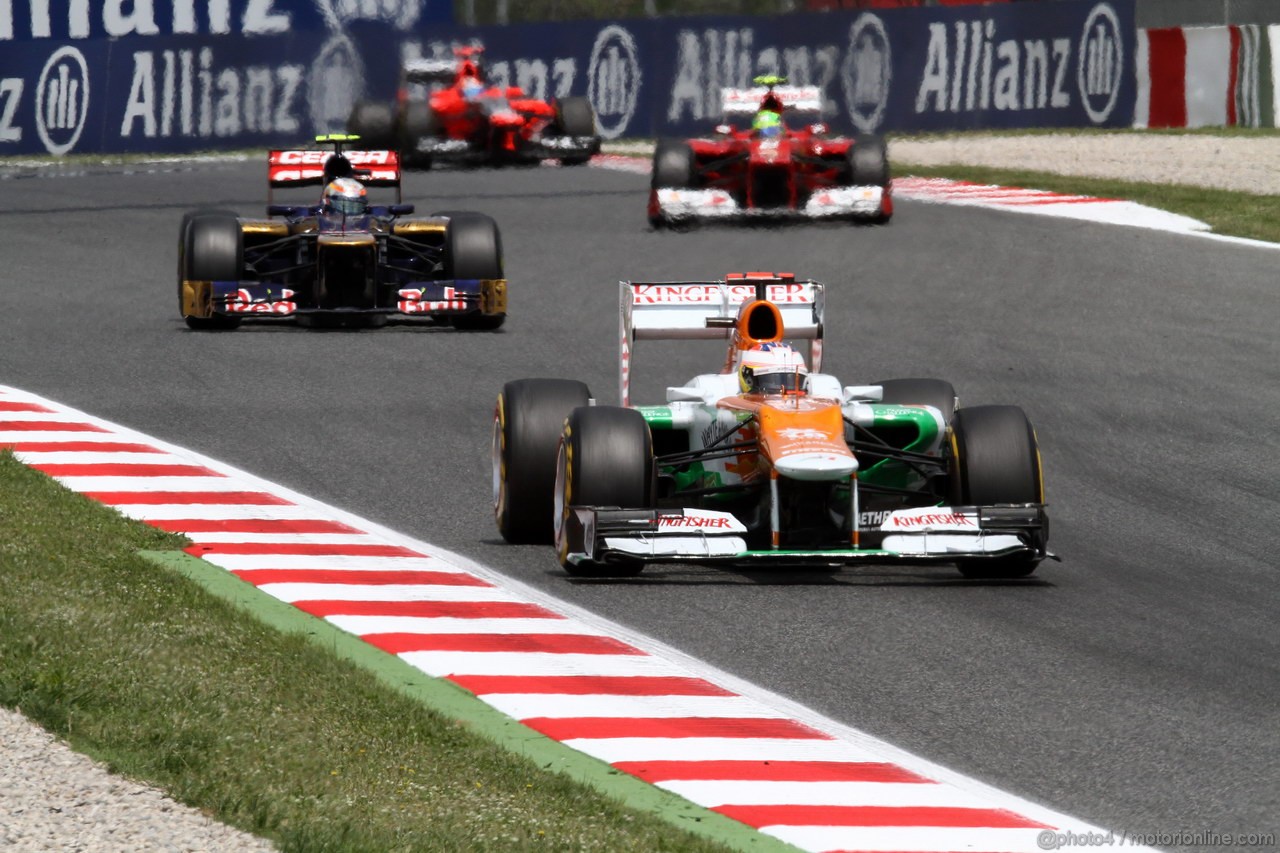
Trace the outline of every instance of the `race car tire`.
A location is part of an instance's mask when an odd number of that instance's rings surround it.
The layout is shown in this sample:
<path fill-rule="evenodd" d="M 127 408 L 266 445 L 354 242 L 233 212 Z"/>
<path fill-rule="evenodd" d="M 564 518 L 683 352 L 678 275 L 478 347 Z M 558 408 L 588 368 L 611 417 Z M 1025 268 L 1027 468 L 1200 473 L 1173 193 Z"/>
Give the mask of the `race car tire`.
<path fill-rule="evenodd" d="M 183 218 L 182 237 L 179 253 L 179 303 L 182 311 L 181 298 L 182 280 L 217 281 L 239 281 L 244 267 L 243 242 L 239 221 L 233 212 L 220 210 L 198 211 Z M 183 314 L 184 319 L 189 328 L 197 330 L 220 330 L 237 328 L 241 322 L 241 318 L 216 315 L 209 317 L 196 317 Z"/>
<path fill-rule="evenodd" d="M 596 135 L 596 118 L 594 109 L 588 97 L 572 96 L 559 99 L 556 103 L 555 127 L 560 134 L 566 136 L 583 137 Z M 590 155 L 560 158 L 563 165 L 580 165 L 589 161 Z"/>
<path fill-rule="evenodd" d="M 857 135 L 847 154 L 849 164 L 850 184 L 856 186 L 877 186 L 887 188 L 890 181 L 889 165 L 886 144 L 883 138 L 875 135 Z"/>
<path fill-rule="evenodd" d="M 438 136 L 440 129 L 440 121 L 438 116 L 428 103 L 420 102 L 411 102 L 405 106 L 399 131 L 399 147 L 406 164 L 425 171 L 432 166 L 431 156 L 417 152 L 418 140 Z"/>
<path fill-rule="evenodd" d="M 944 428 L 950 426 L 956 409 L 957 396 L 952 383 L 944 380 L 925 378 L 905 378 L 886 380 L 875 383 L 883 387 L 882 403 L 902 405 L 926 405 L 936 408 L 942 413 Z"/>
<path fill-rule="evenodd" d="M 1035 433 L 1025 413 L 1017 406 L 978 406 L 958 409 L 952 421 L 952 502 L 958 505 L 987 505 L 1001 503 L 1043 503 L 1043 482 L 1039 451 Z M 961 560 L 957 563 L 961 573 L 970 578 L 998 579 L 1026 577 L 1035 570 L 1040 559 L 1027 555 L 1017 555 L 1008 557 Z"/>
<path fill-rule="evenodd" d="M 183 307 L 183 282 L 186 272 L 186 255 L 187 233 L 190 222 L 195 218 L 212 214 L 228 216 L 235 216 L 234 211 L 216 208 L 205 208 L 183 214 L 179 229 L 177 260 L 177 292 L 180 315 Z"/>
<path fill-rule="evenodd" d="M 556 453 L 565 420 L 573 410 L 590 402 L 590 391 L 583 382 L 557 379 L 524 379 L 506 383 L 496 401 L 492 442 L 494 515 L 499 531 L 506 541 L 513 544 L 552 544 Z"/>
<path fill-rule="evenodd" d="M 453 279 L 504 279 L 501 236 L 496 221 L 482 213 L 460 211 L 455 212 L 442 212 L 434 215 L 449 217 L 446 241 L 447 255 L 445 267 L 447 277 Z M 499 329 L 505 321 L 505 314 L 475 314 L 451 315 L 450 324 L 459 329 L 482 331 Z"/>
<path fill-rule="evenodd" d="M 659 141 L 655 149 L 651 180 L 652 189 L 665 188 L 688 188 L 693 186 L 695 174 L 695 157 L 689 145 L 685 141 L 664 139 Z"/>
<path fill-rule="evenodd" d="M 395 113 L 392 104 L 380 102 L 363 101 L 355 104 L 349 117 L 347 125 L 349 132 L 360 137 L 361 147 L 370 149 L 393 148 L 395 143 Z"/>
<path fill-rule="evenodd" d="M 643 563 L 636 561 L 605 562 L 585 561 L 575 563 L 569 560 L 571 506 L 611 507 L 642 510 L 652 506 L 655 489 L 655 466 L 651 432 L 643 416 L 635 409 L 608 406 L 589 406 L 574 409 L 565 422 L 556 457 L 554 522 L 556 553 L 565 571 L 574 577 L 631 577 L 643 571 Z"/>

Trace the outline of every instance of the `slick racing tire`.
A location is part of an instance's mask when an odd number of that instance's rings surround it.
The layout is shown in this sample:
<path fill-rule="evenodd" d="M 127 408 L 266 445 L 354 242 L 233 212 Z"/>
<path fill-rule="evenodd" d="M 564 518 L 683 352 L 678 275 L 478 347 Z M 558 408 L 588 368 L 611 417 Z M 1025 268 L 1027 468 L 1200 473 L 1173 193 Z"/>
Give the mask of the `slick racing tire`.
<path fill-rule="evenodd" d="M 642 572 L 643 563 L 636 561 L 611 562 L 569 561 L 571 506 L 585 506 L 641 509 L 653 506 L 655 471 L 651 432 L 643 416 L 637 410 L 620 407 L 590 406 L 575 409 L 565 422 L 556 457 L 554 500 L 554 526 L 557 555 L 566 572 L 575 577 L 630 577 Z"/>
<path fill-rule="evenodd" d="M 348 120 L 348 132 L 359 136 L 362 148 L 370 149 L 395 148 L 395 117 L 393 105 L 387 103 L 363 101 L 354 106 Z"/>
<path fill-rule="evenodd" d="M 506 383 L 497 399 L 492 436 L 493 498 L 495 519 L 500 533 L 507 542 L 514 544 L 552 544 L 556 452 L 566 418 L 575 409 L 589 404 L 590 392 L 583 382 L 556 379 L 525 379 Z"/>
<path fill-rule="evenodd" d="M 575 137 L 587 137 L 596 135 L 596 118 L 594 110 L 588 97 L 572 96 L 559 99 L 556 104 L 555 128 L 561 135 Z M 564 165 L 580 165 L 589 161 L 590 155 L 561 158 Z"/>
<path fill-rule="evenodd" d="M 955 414 L 957 396 L 952 383 L 944 380 L 925 378 L 907 378 L 886 380 L 875 383 L 883 387 L 882 403 L 902 405 L 926 405 L 938 409 L 942 414 L 944 428 L 949 427 Z"/>
<path fill-rule="evenodd" d="M 206 281 L 237 281 L 241 278 L 244 265 L 242 236 L 239 221 L 233 212 L 221 210 L 197 211 L 184 216 L 179 249 L 179 308 L 182 313 L 182 284 L 183 280 Z M 216 315 L 209 317 L 195 317 L 183 314 L 184 319 L 189 328 L 197 330 L 214 330 L 233 329 L 240 325 L 240 318 Z"/>
<path fill-rule="evenodd" d="M 1017 406 L 980 406 L 957 409 L 952 424 L 952 502 L 958 505 L 987 505 L 1001 503 L 1043 503 L 1043 482 L 1038 445 L 1034 431 L 1024 412 Z M 965 577 L 991 579 L 1026 577 L 1034 571 L 1039 560 L 1026 554 L 1007 557 L 958 560 L 958 568 Z"/>
<path fill-rule="evenodd" d="M 495 221 L 485 214 L 461 211 L 451 211 L 434 214 L 449 217 L 446 238 L 447 255 L 445 265 L 446 276 L 451 279 L 504 279 L 504 272 L 501 236 Z M 455 328 L 481 331 L 498 329 L 505 322 L 505 314 L 475 314 L 451 315 L 450 322 Z"/>
<path fill-rule="evenodd" d="M 650 186 L 654 189 L 663 188 L 690 188 L 694 185 L 695 157 L 688 143 L 678 140 L 663 139 L 658 142 L 655 149 Z"/>
<path fill-rule="evenodd" d="M 412 102 L 407 104 L 402 115 L 398 135 L 399 147 L 405 162 L 414 168 L 426 170 L 432 166 L 431 156 L 417 152 L 418 140 L 434 138 L 440 133 L 440 121 L 438 116 L 428 103 L 420 102 Z"/>
<path fill-rule="evenodd" d="M 886 144 L 883 138 L 875 135 L 856 135 L 848 153 L 850 183 L 855 186 L 877 186 L 887 188 L 890 181 L 889 165 Z"/>

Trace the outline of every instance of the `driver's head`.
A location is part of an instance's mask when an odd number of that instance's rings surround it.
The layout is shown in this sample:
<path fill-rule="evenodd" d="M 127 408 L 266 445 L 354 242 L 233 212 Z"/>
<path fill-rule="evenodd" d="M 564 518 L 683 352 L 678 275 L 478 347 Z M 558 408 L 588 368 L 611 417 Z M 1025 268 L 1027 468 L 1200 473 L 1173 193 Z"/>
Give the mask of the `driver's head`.
<path fill-rule="evenodd" d="M 463 97 L 467 100 L 474 100 L 480 97 L 484 90 L 484 86 L 481 80 L 476 76 L 472 76 L 468 75 L 463 77 L 460 82 L 460 86 Z"/>
<path fill-rule="evenodd" d="M 743 393 L 780 394 L 786 392 L 804 392 L 808 370 L 802 356 L 789 345 L 782 343 L 761 343 L 744 352 L 740 363 L 739 372 L 740 387 Z"/>
<path fill-rule="evenodd" d="M 781 135 L 783 128 L 782 118 L 778 112 L 772 110 L 764 109 L 757 113 L 753 122 L 753 129 L 763 137 L 775 137 Z"/>
<path fill-rule="evenodd" d="M 327 185 L 323 194 L 323 202 L 325 210 L 350 216 L 358 216 L 365 215 L 368 211 L 368 201 L 366 189 L 360 182 L 351 178 L 337 178 Z"/>

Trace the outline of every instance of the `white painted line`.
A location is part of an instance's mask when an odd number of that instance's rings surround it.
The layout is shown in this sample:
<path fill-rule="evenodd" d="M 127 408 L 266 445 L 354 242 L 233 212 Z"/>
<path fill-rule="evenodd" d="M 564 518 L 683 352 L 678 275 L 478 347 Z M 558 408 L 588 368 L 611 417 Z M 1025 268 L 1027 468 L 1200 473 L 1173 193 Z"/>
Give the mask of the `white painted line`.
<path fill-rule="evenodd" d="M 471 618 L 333 615 L 325 618 L 344 631 L 360 636 L 378 633 L 466 634 L 579 634 L 586 636 L 605 636 L 589 626 L 563 618 Z"/>
<path fill-rule="evenodd" d="M 403 660 L 426 673 L 438 676 L 467 675 L 572 676 L 580 675 L 603 676 L 682 676 L 688 673 L 667 662 L 645 655 L 609 655 L 500 652 L 466 652 L 432 651 L 428 652 L 404 652 L 399 655 Z"/>
<path fill-rule="evenodd" d="M 784 718 L 777 710 L 741 696 L 652 696 L 533 694 L 485 694 L 484 701 L 516 719 L 591 717 L 595 718 L 626 717 L 648 718 L 703 717 Z"/>

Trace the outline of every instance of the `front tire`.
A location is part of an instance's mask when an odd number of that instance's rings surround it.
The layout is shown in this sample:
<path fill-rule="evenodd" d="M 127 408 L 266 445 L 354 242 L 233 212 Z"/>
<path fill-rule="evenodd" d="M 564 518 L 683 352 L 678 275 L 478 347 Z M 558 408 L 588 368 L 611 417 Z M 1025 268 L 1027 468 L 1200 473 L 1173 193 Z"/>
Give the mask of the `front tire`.
<path fill-rule="evenodd" d="M 504 271 L 501 236 L 495 221 L 487 215 L 471 212 L 449 212 L 436 215 L 448 215 L 446 275 L 452 279 L 504 279 Z M 492 314 L 473 313 L 450 316 L 450 324 L 461 330 L 490 331 L 500 328 L 505 322 L 506 313 Z"/>
<path fill-rule="evenodd" d="M 556 104 L 555 126 L 561 135 L 575 137 L 596 136 L 596 119 L 595 112 L 588 98 L 579 96 L 560 98 Z M 560 158 L 563 165 L 582 165 L 589 161 L 591 155 Z"/>
<path fill-rule="evenodd" d="M 640 573 L 644 565 L 638 561 L 615 562 L 569 561 L 571 506 L 616 507 L 630 509 L 650 508 L 653 504 L 654 486 L 654 457 L 651 432 L 643 416 L 633 408 L 595 406 L 575 409 L 566 420 L 556 458 L 554 525 L 557 554 L 566 572 L 575 577 L 629 577 Z"/>
<path fill-rule="evenodd" d="M 955 414 L 952 425 L 952 501 L 959 505 L 987 505 L 1005 503 L 1043 503 L 1043 480 L 1038 445 L 1034 431 L 1024 412 L 1017 406 L 980 406 L 959 409 Z M 1026 577 L 1034 571 L 1040 558 L 1021 554 L 1006 557 L 960 560 L 957 564 L 961 573 L 970 578 L 1001 579 Z"/>
<path fill-rule="evenodd" d="M 224 330 L 239 327 L 242 318 L 214 314 L 207 317 L 199 317 L 186 314 L 182 299 L 183 281 L 239 281 L 244 267 L 243 240 L 238 218 L 231 211 L 212 210 L 195 212 L 184 217 L 180 241 L 178 290 L 180 312 L 189 328 L 196 330 Z"/>
<path fill-rule="evenodd" d="M 507 542 L 514 544 L 551 544 L 553 540 L 554 491 L 557 448 L 566 418 L 575 409 L 588 404 L 591 392 L 583 382 L 556 379 L 525 379 L 506 383 L 497 399 L 493 431 L 493 498 L 495 519 L 500 533 Z"/>
<path fill-rule="evenodd" d="M 686 142 L 677 140 L 663 139 L 658 142 L 655 149 L 650 186 L 654 189 L 663 188 L 689 188 L 694 185 L 695 175 L 695 158 L 692 150 Z"/>

